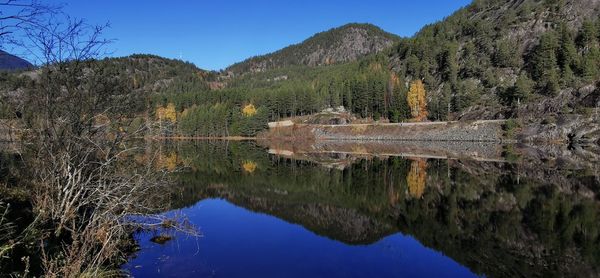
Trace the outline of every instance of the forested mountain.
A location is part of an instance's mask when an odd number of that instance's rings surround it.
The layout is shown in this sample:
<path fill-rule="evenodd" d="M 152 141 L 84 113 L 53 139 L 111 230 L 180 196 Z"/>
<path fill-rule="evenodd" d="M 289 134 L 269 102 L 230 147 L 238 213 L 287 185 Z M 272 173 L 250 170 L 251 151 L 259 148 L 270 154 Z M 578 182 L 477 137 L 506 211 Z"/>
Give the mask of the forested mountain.
<path fill-rule="evenodd" d="M 10 54 L 1 50 L 0 51 L 0 71 L 5 70 L 18 70 L 32 68 L 33 66 L 32 64 L 25 60 L 16 56 Z"/>
<path fill-rule="evenodd" d="M 155 109 L 149 106 L 148 100 L 154 98 L 158 95 L 165 95 L 170 93 L 195 92 L 203 92 L 209 90 L 209 81 L 215 79 L 216 73 L 199 69 L 193 64 L 173 59 L 169 59 L 153 55 L 141 54 L 135 54 L 127 57 L 111 58 L 106 58 L 102 60 L 84 61 L 82 67 L 94 72 L 95 74 L 113 82 L 118 82 L 123 90 L 134 92 L 136 98 L 130 101 L 135 104 L 130 107 L 131 111 L 142 115 L 148 110 Z M 22 96 L 25 91 L 34 87 L 34 83 L 29 81 L 37 80 L 44 68 L 24 74 L 13 74 L 9 72 L 0 72 L 0 118 L 13 117 L 17 111 L 13 108 L 22 106 Z M 72 74 L 84 76 L 87 71 L 79 71 Z M 68 63 L 63 68 L 70 68 Z"/>
<path fill-rule="evenodd" d="M 255 57 L 234 65 L 220 73 L 203 71 L 190 64 L 148 55 L 102 60 L 105 64 L 124 77 L 133 89 L 143 91 L 149 119 L 168 123 L 169 133 L 192 136 L 252 135 L 265 128 L 268 121 L 320 112 L 325 108 L 342 106 L 356 116 L 382 122 L 493 119 L 516 119 L 519 137 L 546 140 L 584 140 L 597 142 L 600 138 L 600 125 L 597 117 L 600 95 L 596 82 L 600 80 L 600 0 L 477 0 L 439 22 L 426 26 L 411 38 L 399 38 L 369 24 L 350 24 L 318 34 L 301 43 L 264 56 Z"/>
<path fill-rule="evenodd" d="M 453 112 L 465 112 L 480 110 L 470 114 L 460 116 L 469 118 L 494 117 L 511 117 L 512 113 L 506 114 L 506 108 L 528 101 L 549 100 L 566 91 L 572 91 L 595 82 L 599 77 L 600 54 L 598 46 L 600 35 L 600 21 L 598 21 L 600 0 L 512 0 L 508 1 L 486 0 L 476 0 L 470 5 L 458 11 L 443 21 L 423 28 L 414 38 L 403 41 L 395 47 L 391 56 L 391 68 L 406 79 L 422 79 L 431 93 L 429 100 L 431 109 L 446 110 L 448 106 Z M 431 111 L 430 115 L 443 113 L 443 111 Z M 533 107 L 519 112 L 532 112 Z M 579 106 L 576 102 L 570 106 Z"/>
<path fill-rule="evenodd" d="M 194 64 L 174 59 L 165 58 L 153 55 L 141 54 L 135 54 L 130 56 L 117 58 L 108 58 L 101 61 L 100 62 L 106 70 L 113 71 L 115 75 L 122 76 L 128 79 L 132 89 L 142 91 L 146 93 L 156 93 L 181 92 L 193 89 L 209 90 L 208 81 L 215 78 L 215 73 L 197 68 Z"/>
<path fill-rule="evenodd" d="M 455 120 L 516 118 L 522 127 L 521 134 L 532 138 L 546 133 L 553 138 L 536 138 L 549 140 L 571 138 L 598 138 L 600 128 L 593 115 L 600 99 L 600 93 L 595 84 L 600 78 L 600 0 L 575 0 L 477 0 L 441 21 L 425 27 L 413 37 L 395 40 L 392 36 L 385 41 L 397 41 L 395 45 L 349 62 L 329 65 L 324 51 L 312 52 L 324 44 L 320 41 L 338 42 L 346 40 L 326 39 L 364 32 L 352 31 L 365 25 L 348 25 L 316 35 L 302 44 L 290 47 L 266 56 L 256 57 L 230 67 L 230 71 L 247 74 L 222 77 L 227 86 L 217 92 L 203 92 L 199 89 L 188 90 L 181 94 L 170 94 L 161 98 L 161 104 L 174 103 L 181 116 L 180 132 L 189 135 L 253 134 L 263 126 L 265 121 L 318 112 L 325 108 L 341 106 L 361 117 L 394 122 L 413 120 Z M 254 122 L 251 128 L 221 128 L 239 121 Z M 256 116 L 242 116 L 242 107 L 251 104 L 256 108 Z M 218 114 L 225 120 L 210 120 Z M 422 94 L 426 94 L 425 101 L 418 101 Z"/>
<path fill-rule="evenodd" d="M 291 66 L 305 65 L 310 66 L 319 66 L 352 61 L 369 54 L 379 52 L 391 46 L 400 39 L 397 36 L 386 32 L 376 26 L 369 24 L 348 24 L 343 26 L 319 33 L 304 41 L 298 44 L 287 47 L 273 53 L 262 56 L 254 57 L 242 62 L 230 66 L 227 70 L 237 74 L 241 74 L 251 72 L 263 72 L 267 70 Z"/>

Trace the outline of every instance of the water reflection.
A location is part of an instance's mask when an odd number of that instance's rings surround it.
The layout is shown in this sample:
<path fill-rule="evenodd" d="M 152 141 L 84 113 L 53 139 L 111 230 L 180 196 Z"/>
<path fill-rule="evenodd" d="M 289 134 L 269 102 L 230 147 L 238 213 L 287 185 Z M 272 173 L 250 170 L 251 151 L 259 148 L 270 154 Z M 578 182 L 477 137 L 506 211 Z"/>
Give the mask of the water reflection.
<path fill-rule="evenodd" d="M 288 276 L 300 272 L 303 276 L 376 277 L 422 276 L 436 275 L 431 269 L 445 269 L 439 275 L 506 277 L 596 276 L 600 260 L 599 224 L 600 208 L 597 198 L 600 183 L 594 166 L 573 158 L 543 159 L 530 155 L 532 150 L 522 150 L 518 159 L 508 156 L 516 151 L 500 146 L 458 146 L 466 153 L 449 146 L 436 147 L 365 144 L 332 144 L 316 146 L 258 146 L 252 143 L 203 143 L 197 142 L 163 146 L 166 153 L 176 154 L 177 159 L 168 159 L 167 168 L 185 168 L 176 175 L 179 185 L 174 190 L 174 209 L 181 208 L 206 234 L 199 242 L 201 250 L 173 249 L 192 244 L 181 237 L 163 247 L 147 242 L 148 235 L 141 235 L 142 252 L 125 267 L 138 275 L 157 275 L 156 269 L 169 270 L 169 276 L 186 276 L 199 271 L 209 277 L 211 268 L 217 276 Z M 403 256 L 398 257 L 382 250 L 382 246 L 402 251 Z M 169 257 L 161 263 L 154 259 Z"/>

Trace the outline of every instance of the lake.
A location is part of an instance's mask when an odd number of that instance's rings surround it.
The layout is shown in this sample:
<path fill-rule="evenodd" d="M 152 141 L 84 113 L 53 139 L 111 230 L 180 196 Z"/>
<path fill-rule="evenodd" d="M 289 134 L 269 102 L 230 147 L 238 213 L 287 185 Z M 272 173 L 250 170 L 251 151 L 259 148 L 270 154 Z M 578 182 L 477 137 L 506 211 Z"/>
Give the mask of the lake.
<path fill-rule="evenodd" d="M 579 159 L 578 152 L 557 152 L 521 147 L 474 144 L 437 144 L 365 143 L 281 144 L 245 142 L 176 142 L 161 146 L 157 167 L 172 170 L 175 183 L 172 194 L 172 210 L 164 213 L 183 216 L 199 229 L 202 237 L 193 237 L 167 230 L 160 230 L 135 234 L 141 248 L 123 268 L 136 277 L 536 277 L 597 276 L 600 259 L 600 216 L 598 164 L 588 159 Z M 160 245 L 150 240 L 157 235 L 169 235 L 172 239 Z"/>

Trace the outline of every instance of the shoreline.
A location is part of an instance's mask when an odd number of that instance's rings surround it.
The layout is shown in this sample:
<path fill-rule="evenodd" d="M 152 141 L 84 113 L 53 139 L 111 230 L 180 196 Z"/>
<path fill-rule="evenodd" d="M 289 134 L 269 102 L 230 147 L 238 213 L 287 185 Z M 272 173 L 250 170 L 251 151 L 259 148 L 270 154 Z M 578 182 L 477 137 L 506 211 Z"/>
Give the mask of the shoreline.
<path fill-rule="evenodd" d="M 155 141 L 176 140 L 189 141 L 193 140 L 206 141 L 212 141 L 210 140 L 219 141 L 245 141 L 264 140 L 264 138 L 255 137 L 235 136 L 216 137 L 196 136 L 151 136 L 149 137 L 143 137 L 144 139 L 157 140 Z"/>
<path fill-rule="evenodd" d="M 333 125 L 329 124 L 307 124 L 284 122 L 269 123 L 269 129 L 263 131 L 252 137 L 240 136 L 225 136 L 221 137 L 201 136 L 152 136 L 153 140 L 222 140 L 235 141 L 264 140 L 287 141 L 312 141 L 316 142 L 335 141 L 348 141 L 367 142 L 371 141 L 396 142 L 485 142 L 514 143 L 518 141 L 506 137 L 503 128 L 506 120 L 481 120 L 464 122 L 449 121 L 435 122 L 352 124 Z"/>
<path fill-rule="evenodd" d="M 431 143 L 440 142 L 449 142 L 486 143 L 511 144 L 522 143 L 532 143 L 530 142 L 524 142 L 512 139 L 496 140 L 447 140 L 425 139 L 408 139 L 392 138 L 388 139 L 384 138 L 378 139 L 367 139 L 355 137 L 341 138 L 323 138 L 306 140 L 306 138 L 292 137 L 187 137 L 175 136 L 173 137 L 145 137 L 145 139 L 160 141 L 176 140 L 185 141 L 243 141 L 267 141 L 304 142 L 308 141 L 321 142 L 355 142 L 359 143 L 364 142 L 433 142 Z M 539 142 L 541 143 L 566 144 L 566 142 Z"/>

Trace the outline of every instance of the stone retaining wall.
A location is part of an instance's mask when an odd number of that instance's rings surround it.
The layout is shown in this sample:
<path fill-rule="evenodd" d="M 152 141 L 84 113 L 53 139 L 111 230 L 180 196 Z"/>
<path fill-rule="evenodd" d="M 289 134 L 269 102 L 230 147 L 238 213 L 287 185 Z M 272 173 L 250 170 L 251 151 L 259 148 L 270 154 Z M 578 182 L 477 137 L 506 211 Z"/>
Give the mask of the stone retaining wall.
<path fill-rule="evenodd" d="M 502 126 L 505 121 L 477 121 L 475 122 L 452 122 L 430 123 L 388 124 L 348 125 L 313 125 L 311 130 L 316 140 L 387 140 L 410 141 L 465 141 L 498 142 L 503 140 L 503 133 Z"/>

